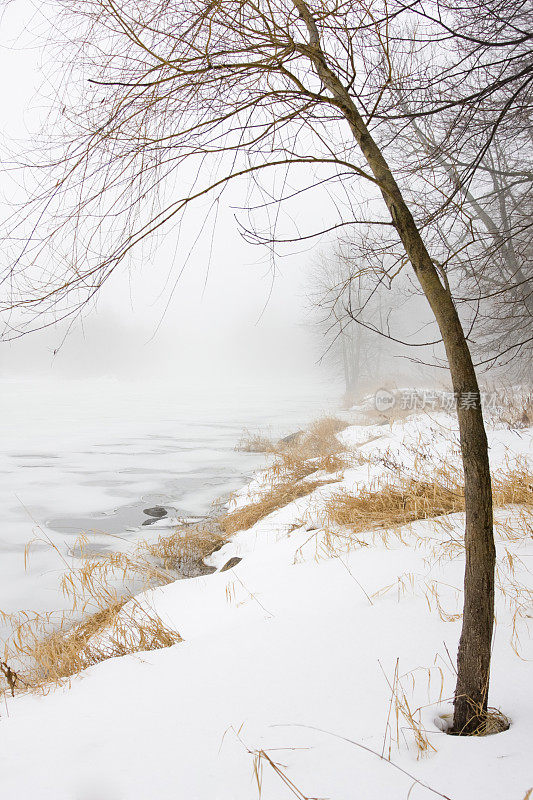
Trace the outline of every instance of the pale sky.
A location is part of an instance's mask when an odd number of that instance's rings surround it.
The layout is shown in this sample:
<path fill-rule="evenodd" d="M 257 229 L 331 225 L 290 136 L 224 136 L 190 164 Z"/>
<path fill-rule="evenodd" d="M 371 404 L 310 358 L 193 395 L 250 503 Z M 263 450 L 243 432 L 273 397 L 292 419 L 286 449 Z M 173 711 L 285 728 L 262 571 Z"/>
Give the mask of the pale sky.
<path fill-rule="evenodd" d="M 327 363 L 318 363 L 326 348 L 310 318 L 306 297 L 312 289 L 310 276 L 319 249 L 327 246 L 325 239 L 313 241 L 312 245 L 295 247 L 291 254 L 277 262 L 274 280 L 267 251 L 242 241 L 231 205 L 242 204 L 243 184 L 224 195 L 225 205 L 220 205 L 215 237 L 205 234 L 188 259 L 189 246 L 206 212 L 197 208 L 180 240 L 170 234 L 152 254 L 138 253 L 132 265 L 120 267 L 100 292 L 96 308 L 88 309 L 82 324 L 77 323 L 62 345 L 65 328 L 52 328 L 0 346 L 0 375 L 75 377 L 109 375 L 121 378 L 172 375 L 185 385 L 255 384 L 319 388 L 337 381 L 337 375 Z M 26 0 L 16 0 L 7 7 L 0 34 L 0 66 L 3 75 L 13 77 L 0 83 L 3 138 L 21 141 L 44 120 L 42 53 L 32 36 L 39 24 Z M 304 197 L 291 210 L 304 233 L 331 224 L 331 217 L 323 217 L 325 205 Z M 4 176 L 0 188 L 6 211 L 13 188 Z M 184 260 L 186 267 L 177 281 Z"/>
<path fill-rule="evenodd" d="M 148 260 L 121 269 L 101 291 L 96 308 L 86 314 L 82 328 L 79 324 L 56 355 L 52 353 L 62 341 L 62 329 L 52 329 L 10 344 L 1 344 L 0 368 L 4 374 L 24 372 L 67 375 L 81 372 L 126 375 L 143 370 L 169 370 L 173 366 L 189 379 L 210 373 L 220 381 L 226 373 L 236 380 L 314 380 L 314 372 L 320 382 L 327 378 L 327 370 L 316 365 L 321 346 L 306 320 L 307 271 L 313 253 L 301 252 L 281 261 L 274 281 L 267 253 L 260 248 L 245 244 L 239 234 L 230 208 L 221 209 L 208 273 L 208 247 L 197 246 L 177 284 L 176 280 L 188 242 L 177 244 L 170 236 Z M 41 119 L 39 91 L 42 84 L 41 51 L 27 46 L 31 36 L 19 34 L 24 24 L 35 25 L 28 15 L 30 5 L 16 0 L 7 9 L 1 30 L 0 69 L 14 80 L 1 81 L 2 134 L 13 140 L 22 139 Z M 10 193 L 4 180 L 2 195 Z"/>

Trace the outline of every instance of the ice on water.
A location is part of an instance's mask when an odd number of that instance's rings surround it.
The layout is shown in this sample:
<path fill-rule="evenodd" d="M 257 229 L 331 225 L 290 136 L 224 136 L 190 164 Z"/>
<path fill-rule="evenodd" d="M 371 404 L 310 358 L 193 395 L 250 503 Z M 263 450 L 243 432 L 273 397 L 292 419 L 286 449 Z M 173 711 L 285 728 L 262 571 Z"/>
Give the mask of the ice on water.
<path fill-rule="evenodd" d="M 163 383 L 127 384 L 110 379 L 53 382 L 2 380 L 0 404 L 0 520 L 0 609 L 8 613 L 28 609 L 44 612 L 63 608 L 66 603 L 57 588 L 65 565 L 62 558 L 71 564 L 73 544 L 80 533 L 88 533 L 92 550 L 128 547 L 140 536 L 146 538 L 174 525 L 177 518 L 208 515 L 212 502 L 238 487 L 264 462 L 264 456 L 234 450 L 244 428 L 257 429 L 269 426 L 273 433 L 283 433 L 300 426 L 322 410 L 323 401 L 310 396 L 270 399 L 241 392 L 193 394 Z M 144 508 L 163 505 L 169 513 L 159 521 L 144 514 Z M 31 539 L 35 539 L 26 569 L 24 562 L 24 548 Z"/>

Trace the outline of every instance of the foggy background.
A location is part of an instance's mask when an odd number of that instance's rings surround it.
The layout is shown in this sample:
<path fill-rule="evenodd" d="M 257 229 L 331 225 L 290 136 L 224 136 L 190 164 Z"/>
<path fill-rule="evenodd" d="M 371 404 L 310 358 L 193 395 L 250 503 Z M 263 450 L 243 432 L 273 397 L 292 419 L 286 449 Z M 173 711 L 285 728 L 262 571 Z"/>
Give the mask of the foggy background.
<path fill-rule="evenodd" d="M 177 250 L 174 236 L 146 256 L 142 254 L 129 268 L 118 269 L 101 291 L 98 300 L 70 330 L 64 324 L 9 342 L 1 342 L 0 377 L 85 377 L 108 376 L 123 379 L 166 379 L 184 386 L 270 385 L 274 382 L 293 385 L 318 384 L 331 378 L 331 370 L 316 365 L 322 351 L 315 332 L 310 329 L 305 309 L 306 274 L 310 254 L 304 252 L 287 259 L 274 277 L 267 255 L 260 248 L 245 244 L 239 234 L 230 209 L 220 209 L 214 243 L 196 247 L 178 280 L 187 241 Z M 43 120 L 43 99 L 46 95 L 39 49 L 27 47 L 33 39 L 24 26 L 43 26 L 31 8 L 15 3 L 8 8 L 3 18 L 0 37 L 0 69 L 14 80 L 3 80 L 0 89 L 2 137 L 14 143 L 32 134 Z M 2 185 L 2 211 L 9 211 L 9 201 L 13 186 Z"/>
<path fill-rule="evenodd" d="M 0 378 L 33 379 L 98 378 L 175 384 L 183 390 L 265 392 L 269 394 L 306 393 L 341 398 L 344 388 L 338 356 L 328 348 L 327 326 L 317 324 L 317 316 L 309 309 L 309 296 L 314 290 L 316 262 L 329 246 L 324 236 L 293 247 L 274 263 L 266 249 L 246 243 L 239 233 L 235 207 L 241 205 L 247 188 L 244 182 L 225 194 L 215 213 L 208 203 L 194 208 L 180 232 L 169 230 L 159 240 L 136 252 L 130 262 L 119 267 L 99 292 L 96 302 L 86 307 L 82 317 L 11 341 L 0 341 Z M 54 63 L 42 63 L 43 51 L 38 38 L 49 26 L 28 3 L 7 5 L 0 32 L 0 68 L 13 79 L 1 82 L 2 138 L 15 151 L 45 124 L 47 105 L 54 96 Z M 411 364 L 413 355 L 431 362 L 433 353 L 394 346 L 374 335 L 380 346 L 381 374 L 374 375 L 378 386 L 386 374 L 388 382 L 441 383 L 446 377 L 442 371 Z M 396 331 L 422 340 L 435 338 L 427 327 L 428 311 L 426 302 L 417 296 L 402 306 L 395 321 Z M 327 224 L 321 204 L 304 196 L 295 209 L 295 225 L 305 233 Z M 1 185 L 1 214 L 9 214 L 10 199 L 23 196 L 15 173 Z"/>

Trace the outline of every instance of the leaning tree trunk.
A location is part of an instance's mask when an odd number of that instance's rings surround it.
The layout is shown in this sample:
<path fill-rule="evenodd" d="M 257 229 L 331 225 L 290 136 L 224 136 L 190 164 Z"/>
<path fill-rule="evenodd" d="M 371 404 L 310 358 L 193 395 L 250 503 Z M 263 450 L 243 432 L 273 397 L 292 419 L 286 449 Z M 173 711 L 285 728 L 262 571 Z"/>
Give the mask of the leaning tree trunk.
<path fill-rule="evenodd" d="M 486 716 L 490 670 L 491 643 L 493 630 L 495 550 L 493 532 L 491 479 L 489 466 L 487 441 L 480 400 L 479 388 L 469 348 L 448 286 L 443 284 L 402 194 L 379 147 L 373 139 L 347 90 L 328 65 L 322 49 L 316 23 L 304 0 L 292 0 L 309 32 L 309 45 L 300 46 L 300 51 L 310 59 L 318 75 L 348 122 L 354 137 L 376 180 L 407 255 L 438 324 L 446 352 L 456 399 L 465 483 L 466 528 L 465 532 L 466 565 L 465 570 L 463 624 L 458 653 L 458 670 L 455 701 L 453 733 L 472 734 L 480 728 Z"/>
<path fill-rule="evenodd" d="M 464 583 L 463 625 L 459 647 L 453 731 L 469 735 L 479 729 L 486 715 L 488 694 L 494 610 L 494 586 L 495 552 L 493 532 L 491 480 L 488 455 L 488 447 L 481 406 L 479 387 L 466 338 L 448 287 L 444 286 L 423 242 L 418 229 L 384 158 L 360 117 L 353 133 L 380 187 L 395 227 L 438 324 L 446 352 L 456 400 L 465 484 L 465 506 L 466 514 L 465 537 L 466 561 Z"/>

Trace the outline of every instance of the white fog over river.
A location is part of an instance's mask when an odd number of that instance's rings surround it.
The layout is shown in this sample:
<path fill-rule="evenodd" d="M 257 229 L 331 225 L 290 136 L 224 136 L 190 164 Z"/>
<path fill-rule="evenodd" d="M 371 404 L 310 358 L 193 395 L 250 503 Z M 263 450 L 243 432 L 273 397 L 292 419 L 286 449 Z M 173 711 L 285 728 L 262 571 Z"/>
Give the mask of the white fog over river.
<path fill-rule="evenodd" d="M 185 395 L 176 387 L 151 382 L 132 384 L 104 378 L 91 380 L 40 381 L 0 380 L 0 502 L 3 514 L 0 535 L 0 610 L 7 613 L 25 610 L 45 612 L 69 606 L 59 591 L 59 581 L 65 566 L 54 546 L 68 563 L 72 563 L 71 548 L 80 532 L 89 533 L 91 546 L 101 550 L 126 546 L 137 539 L 154 537 L 170 524 L 161 519 L 152 526 L 143 510 L 160 504 L 179 517 L 209 515 L 212 503 L 242 485 L 252 472 L 265 462 L 265 455 L 238 452 L 235 447 L 245 429 L 266 431 L 275 436 L 293 432 L 321 414 L 335 409 L 335 399 L 325 400 L 326 393 L 278 395 L 277 399 L 242 390 L 218 395 L 216 391 Z M 29 562 L 25 568 L 24 549 L 32 538 L 40 539 L 32 547 Z"/>

